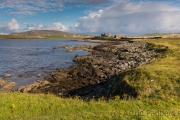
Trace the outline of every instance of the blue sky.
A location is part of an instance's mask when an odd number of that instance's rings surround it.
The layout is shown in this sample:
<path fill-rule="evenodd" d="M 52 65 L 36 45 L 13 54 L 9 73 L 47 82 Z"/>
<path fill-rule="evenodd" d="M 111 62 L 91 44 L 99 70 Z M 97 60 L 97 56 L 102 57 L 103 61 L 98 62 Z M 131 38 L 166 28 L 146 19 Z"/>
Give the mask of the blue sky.
<path fill-rule="evenodd" d="M 163 32 L 174 33 L 180 33 L 180 0 L 117 0 L 30 0 L 0 0 L 0 34 L 8 34 L 12 32 L 21 32 L 31 30 L 57 30 L 75 33 L 95 34 L 99 34 L 102 32 L 117 34 L 135 35 L 139 35 L 147 33 Z"/>

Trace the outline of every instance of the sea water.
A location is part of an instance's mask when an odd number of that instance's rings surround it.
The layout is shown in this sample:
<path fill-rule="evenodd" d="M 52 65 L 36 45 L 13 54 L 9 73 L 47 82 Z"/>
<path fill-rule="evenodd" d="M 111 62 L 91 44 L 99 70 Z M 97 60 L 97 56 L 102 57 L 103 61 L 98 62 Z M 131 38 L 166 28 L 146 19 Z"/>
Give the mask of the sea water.
<path fill-rule="evenodd" d="M 93 43 L 81 42 L 73 41 L 69 39 L 69 40 L 41 39 L 1 39 L 0 42 L 0 77 L 4 77 L 4 75 L 8 73 L 13 75 L 9 78 L 4 78 L 5 79 L 11 80 L 18 83 L 18 86 L 25 85 L 32 83 L 37 80 L 43 79 L 44 76 L 56 70 L 56 68 L 67 68 L 76 64 L 72 61 L 75 56 L 78 55 L 85 55 L 90 54 L 86 51 L 80 50 L 72 52 L 67 52 L 67 50 L 62 48 L 58 49 L 53 49 L 54 46 L 61 46 L 68 45 L 72 47 L 78 45 L 87 44 L 85 45 L 89 45 Z M 41 74 L 41 77 L 36 77 L 37 74 Z"/>

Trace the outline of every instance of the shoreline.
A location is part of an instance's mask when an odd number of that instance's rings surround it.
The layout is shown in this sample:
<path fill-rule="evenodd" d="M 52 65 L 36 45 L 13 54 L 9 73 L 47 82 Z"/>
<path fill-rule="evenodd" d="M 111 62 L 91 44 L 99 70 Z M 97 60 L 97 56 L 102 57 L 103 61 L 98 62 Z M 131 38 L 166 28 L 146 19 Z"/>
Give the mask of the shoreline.
<path fill-rule="evenodd" d="M 3 43 L 0 48 L 2 49 L 1 55 L 3 58 L 1 59 L 2 63 L 1 67 L 0 68 L 0 77 L 6 81 L 10 80 L 17 83 L 18 85 L 12 90 L 16 89 L 21 86 L 25 86 L 29 84 L 31 84 L 35 81 L 39 80 L 43 80 L 45 76 L 49 75 L 51 72 L 55 71 L 57 67 L 60 67 L 67 68 L 73 65 L 76 65 L 76 63 L 72 61 L 76 54 L 77 55 L 85 55 L 90 53 L 85 51 L 78 51 L 71 53 L 66 53 L 65 49 L 58 50 L 54 50 L 53 47 L 56 45 L 64 45 L 75 46 L 81 44 L 86 44 L 84 45 L 92 44 L 94 43 L 77 42 L 71 39 L 69 40 L 70 39 L 61 41 L 55 39 L 52 43 L 51 40 L 45 40 L 41 42 L 41 40 L 35 41 L 28 40 L 22 41 L 20 40 L 16 42 L 17 41 L 11 40 L 3 40 L 2 43 Z M 9 45 L 13 43 L 17 45 L 13 47 Z M 11 76 L 9 77 L 5 77 L 6 74 L 11 74 Z M 8 45 L 9 46 L 3 46 L 4 43 Z M 31 44 L 35 44 L 35 46 L 31 46 Z M 28 47 L 23 47 L 24 45 Z M 25 59 L 30 58 L 27 60 Z M 29 60 L 32 59 L 32 61 Z M 7 59 L 10 58 L 12 59 Z M 37 75 L 40 74 L 42 75 Z"/>
<path fill-rule="evenodd" d="M 97 41 L 95 42 L 102 43 L 95 46 L 89 46 L 91 47 L 84 46 L 84 48 L 80 47 L 80 49 L 89 50 L 90 54 L 85 56 L 76 56 L 73 61 L 78 64 L 67 69 L 57 68 L 56 71 L 52 72 L 50 76 L 45 77 L 44 80 L 40 80 L 26 86 L 22 86 L 16 91 L 28 93 L 46 93 L 44 94 L 51 93 L 63 97 L 68 97 L 79 96 L 83 98 L 90 98 L 94 97 L 96 98 L 104 96 L 107 97 L 111 96 L 110 87 L 118 74 L 124 71 L 132 69 L 137 67 L 143 64 L 146 64 L 157 58 L 153 57 L 159 54 L 152 50 L 148 50 L 149 43 L 132 42 L 124 41 L 119 41 L 111 42 Z M 136 96 L 133 93 L 132 96 Z"/>

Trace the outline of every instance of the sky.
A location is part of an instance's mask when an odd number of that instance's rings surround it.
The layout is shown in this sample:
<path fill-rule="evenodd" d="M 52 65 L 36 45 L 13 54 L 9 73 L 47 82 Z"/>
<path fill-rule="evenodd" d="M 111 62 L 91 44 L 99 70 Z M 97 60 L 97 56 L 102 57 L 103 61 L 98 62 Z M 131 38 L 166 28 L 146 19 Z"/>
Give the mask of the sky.
<path fill-rule="evenodd" d="M 180 33 L 180 0 L 0 0 L 0 34 L 8 34 L 14 32 L 22 32 L 32 30 L 57 30 L 74 33 L 85 34 L 90 34 L 97 35 L 103 32 L 106 33 L 118 34 L 133 35 L 140 35 L 150 33 Z"/>

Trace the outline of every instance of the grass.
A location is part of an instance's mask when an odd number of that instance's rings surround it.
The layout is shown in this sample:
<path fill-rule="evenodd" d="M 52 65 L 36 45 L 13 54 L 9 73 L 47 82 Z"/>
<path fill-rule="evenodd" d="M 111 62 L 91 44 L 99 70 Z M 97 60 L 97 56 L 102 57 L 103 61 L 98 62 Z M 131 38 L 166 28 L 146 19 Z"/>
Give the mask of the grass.
<path fill-rule="evenodd" d="M 0 35 L 0 39 L 56 39 L 71 38 L 83 38 L 83 36 L 71 36 L 73 35 L 65 36 L 56 35 L 46 36 L 25 36 L 11 35 Z"/>
<path fill-rule="evenodd" d="M 69 38 L 64 36 L 59 36 L 55 35 L 57 36 L 53 35 L 55 36 L 45 36 L 46 39 L 54 39 L 65 38 Z"/>
<path fill-rule="evenodd" d="M 165 119 L 169 119 L 173 118 L 177 120 L 180 116 L 180 103 L 173 99 L 166 101 L 154 99 L 150 100 L 149 99 L 139 100 L 121 100 L 117 98 L 113 100 L 106 101 L 103 99 L 99 99 L 98 101 L 92 100 L 88 102 L 85 102 L 77 98 L 71 99 L 72 98 L 67 99 L 63 99 L 52 95 L 34 94 L 12 93 L 1 93 L 0 96 L 1 100 L 0 105 L 0 119 L 3 120 L 13 119 L 14 120 L 50 120 L 48 119 L 57 120 L 63 119 L 72 120 L 82 120 L 86 119 L 93 120 L 91 119 L 104 120 L 108 120 L 112 119 L 119 120 L 139 119 L 148 120 L 155 120 L 164 118 Z"/>
<path fill-rule="evenodd" d="M 135 69 L 127 71 L 120 73 L 116 80 L 112 91 L 112 95 L 115 95 L 114 99 L 109 99 L 108 101 L 103 98 L 97 100 L 91 99 L 88 103 L 87 101 L 83 101 L 77 97 L 73 99 L 74 98 L 69 98 L 65 99 L 48 94 L 47 95 L 41 94 L 34 94 L 16 93 L 18 92 L 10 93 L 0 93 L 0 120 L 10 120 L 8 119 L 17 120 L 50 120 L 58 120 L 62 119 L 69 120 L 82 120 L 86 119 L 91 120 L 95 119 L 100 120 L 108 120 L 112 119 L 117 120 L 179 120 L 180 118 L 180 66 L 180 39 L 163 39 L 161 40 L 154 40 L 140 41 L 143 42 L 149 42 L 158 46 L 151 46 L 150 49 L 159 50 L 159 47 L 168 49 L 163 55 L 159 56 L 158 55 L 159 59 L 150 63 L 150 64 L 143 65 Z M 130 97 L 128 92 L 132 93 L 134 89 L 137 94 L 137 98 L 135 99 Z M 127 87 L 123 87 L 124 83 Z"/>
<path fill-rule="evenodd" d="M 156 40 L 158 41 L 148 40 L 144 42 L 146 42 L 152 43 L 157 45 L 155 46 L 167 46 L 162 48 L 170 48 L 162 55 L 157 57 L 161 57 L 159 59 L 149 64 L 143 65 L 135 69 L 123 72 L 124 73 L 119 74 L 113 87 L 111 91 L 112 91 L 112 95 L 120 95 L 121 97 L 125 94 L 129 95 L 133 93 L 131 92 L 136 92 L 136 97 L 140 99 L 143 98 L 152 98 L 165 99 L 176 98 L 180 98 L 180 66 L 180 40 L 172 39 L 171 40 L 167 39 L 162 39 L 164 40 Z M 150 48 L 157 50 L 157 47 L 153 48 Z M 126 87 L 123 86 L 126 85 Z"/>
<path fill-rule="evenodd" d="M 37 39 L 42 37 L 39 36 L 24 36 L 10 35 L 0 35 L 0 39 Z"/>
<path fill-rule="evenodd" d="M 162 36 L 170 34 L 168 33 L 153 33 L 151 34 L 146 34 L 144 35 L 155 36 Z"/>

